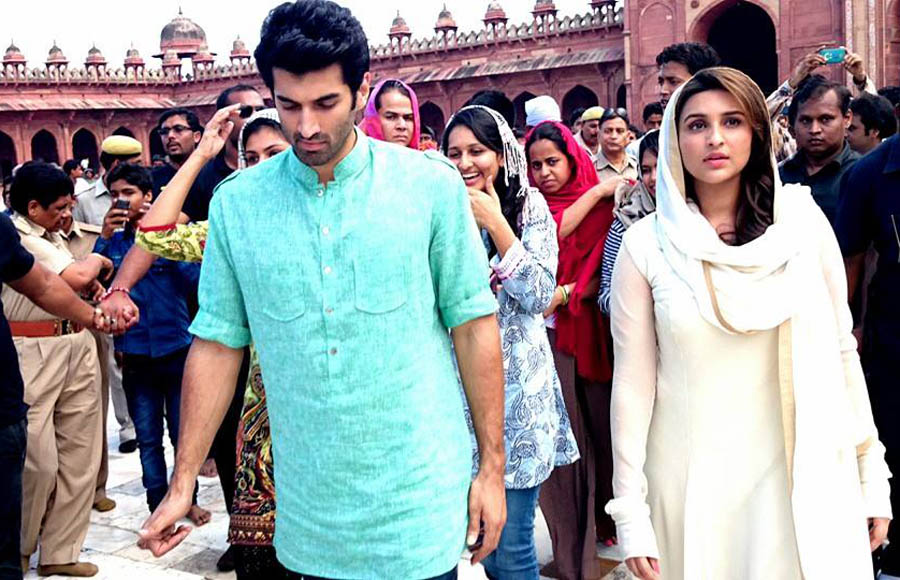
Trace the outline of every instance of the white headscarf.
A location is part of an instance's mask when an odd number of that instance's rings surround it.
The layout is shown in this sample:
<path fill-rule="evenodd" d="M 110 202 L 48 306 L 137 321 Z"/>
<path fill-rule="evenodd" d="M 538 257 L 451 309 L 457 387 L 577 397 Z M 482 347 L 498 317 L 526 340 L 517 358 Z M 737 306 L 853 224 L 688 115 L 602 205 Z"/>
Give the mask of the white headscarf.
<path fill-rule="evenodd" d="M 280 124 L 280 120 L 276 108 L 268 108 L 254 112 L 246 121 L 239 132 L 238 147 L 238 157 L 239 165 L 238 169 L 247 169 L 246 153 L 244 143 L 244 134 L 246 129 L 252 122 L 262 118 L 268 119 Z"/>
<path fill-rule="evenodd" d="M 457 114 L 464 111 L 477 109 L 484 111 L 489 114 L 497 125 L 503 145 L 503 151 L 505 183 L 508 188 L 511 177 L 519 177 L 520 190 L 516 194 L 517 198 L 523 197 L 528 191 L 528 180 L 527 175 L 528 169 L 527 160 L 524 149 L 520 144 L 506 121 L 500 113 L 488 107 L 480 105 L 471 105 L 462 108 L 453 115 L 447 123 L 447 127 L 451 126 Z"/>
<path fill-rule="evenodd" d="M 547 95 L 543 95 L 525 102 L 526 122 L 526 126 L 536 126 L 545 121 L 561 122 L 561 114 L 560 107 L 553 98 Z"/>
<path fill-rule="evenodd" d="M 710 323 L 729 333 L 741 333 L 772 329 L 791 317 L 796 307 L 796 287 L 793 269 L 788 267 L 800 251 L 810 212 L 817 210 L 807 187 L 794 184 L 784 186 L 780 181 L 775 160 L 772 156 L 772 171 L 774 182 L 774 223 L 757 239 L 739 246 L 726 245 L 694 204 L 687 201 L 684 170 L 679 146 L 675 109 L 681 94 L 680 87 L 671 98 L 665 111 L 660 136 L 656 193 L 658 238 L 666 258 L 676 272 L 692 289 L 702 315 Z M 705 269 L 709 271 L 714 293 L 709 291 Z"/>

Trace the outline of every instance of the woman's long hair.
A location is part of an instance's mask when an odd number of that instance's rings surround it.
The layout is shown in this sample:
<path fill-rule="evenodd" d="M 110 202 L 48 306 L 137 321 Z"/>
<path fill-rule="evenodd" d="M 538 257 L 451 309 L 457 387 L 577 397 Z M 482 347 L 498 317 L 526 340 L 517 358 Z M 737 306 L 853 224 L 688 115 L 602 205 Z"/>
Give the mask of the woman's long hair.
<path fill-rule="evenodd" d="M 480 143 L 501 157 L 504 155 L 504 143 L 497 123 L 490 113 L 477 107 L 463 109 L 455 114 L 444 131 L 441 150 L 446 154 L 449 147 L 449 137 L 456 126 L 463 126 L 469 129 Z M 521 238 L 521 230 L 519 219 L 522 212 L 526 196 L 520 195 L 523 185 L 522 180 L 525 176 L 515 175 L 507 177 L 506 166 L 501 166 L 494 180 L 494 187 L 500 199 L 501 212 L 517 238 Z M 490 244 L 490 256 L 497 253 L 496 247 L 491 239 Z"/>
<path fill-rule="evenodd" d="M 750 157 L 741 174 L 741 189 L 735 223 L 735 245 L 743 245 L 761 236 L 774 221 L 774 173 L 772 135 L 770 120 L 764 96 L 755 82 L 742 72 L 726 67 L 716 67 L 702 70 L 693 76 L 683 87 L 675 109 L 676 131 L 685 105 L 690 98 L 700 93 L 712 90 L 725 90 L 737 100 L 753 131 Z M 692 176 L 685 171 L 686 196 L 697 203 Z"/>

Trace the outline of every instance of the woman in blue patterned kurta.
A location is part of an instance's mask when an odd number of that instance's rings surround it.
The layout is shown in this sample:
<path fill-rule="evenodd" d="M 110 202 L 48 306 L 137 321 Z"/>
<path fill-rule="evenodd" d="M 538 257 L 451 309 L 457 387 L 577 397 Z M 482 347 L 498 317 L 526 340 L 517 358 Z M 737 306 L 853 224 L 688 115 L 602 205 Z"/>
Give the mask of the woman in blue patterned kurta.
<path fill-rule="evenodd" d="M 483 562 L 492 578 L 538 579 L 539 575 L 533 537 L 535 508 L 541 483 L 547 479 L 554 467 L 573 463 L 580 455 L 571 429 L 544 324 L 543 313 L 557 290 L 555 277 L 558 255 L 556 225 L 541 194 L 524 182 L 527 170 L 524 152 L 517 143 L 508 125 L 499 114 L 485 107 L 473 106 L 460 110 L 450 121 L 444 135 L 443 151 L 458 168 L 467 186 L 474 216 L 482 233 L 490 260 L 492 285 L 497 295 L 505 377 L 505 422 L 507 522 L 497 550 Z"/>

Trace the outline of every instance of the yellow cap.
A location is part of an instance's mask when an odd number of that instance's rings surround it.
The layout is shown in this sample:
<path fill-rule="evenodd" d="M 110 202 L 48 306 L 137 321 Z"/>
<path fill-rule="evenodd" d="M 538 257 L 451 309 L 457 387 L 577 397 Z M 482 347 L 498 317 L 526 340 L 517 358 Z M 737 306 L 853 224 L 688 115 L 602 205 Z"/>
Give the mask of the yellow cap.
<path fill-rule="evenodd" d="M 604 112 L 604 108 L 599 106 L 594 106 L 585 110 L 581 118 L 582 122 L 584 122 L 601 119 Z"/>
<path fill-rule="evenodd" d="M 131 137 L 123 135 L 113 135 L 104 139 L 101 145 L 102 152 L 112 155 L 121 156 L 129 156 L 140 155 L 142 152 L 142 146 L 140 142 Z"/>

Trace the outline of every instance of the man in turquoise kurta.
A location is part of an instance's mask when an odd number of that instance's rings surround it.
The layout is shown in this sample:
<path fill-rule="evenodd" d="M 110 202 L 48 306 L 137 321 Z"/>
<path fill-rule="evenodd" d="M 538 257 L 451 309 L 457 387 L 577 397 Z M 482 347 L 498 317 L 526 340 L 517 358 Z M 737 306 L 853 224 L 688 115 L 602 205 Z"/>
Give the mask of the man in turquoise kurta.
<path fill-rule="evenodd" d="M 494 548 L 503 524 L 503 379 L 494 298 L 488 286 L 488 266 L 463 184 L 455 168 L 443 158 L 368 139 L 353 127 L 352 118 L 365 101 L 369 86 L 367 43 L 358 23 L 347 10 L 325 0 L 301 0 L 275 9 L 267 20 L 257 57 L 263 78 L 271 88 L 293 150 L 228 178 L 217 189 L 210 208 L 210 225 L 200 284 L 200 311 L 190 330 L 197 336 L 186 369 L 179 454 L 169 497 L 143 528 L 141 544 L 161 554 L 179 542 L 187 531 L 170 529 L 184 506 L 183 493 L 205 457 L 205 449 L 230 398 L 225 385 L 233 385 L 241 350 L 253 337 L 264 370 L 274 450 L 277 511 L 275 546 L 280 563 L 303 577 L 416 579 L 453 576 L 466 542 L 480 561 Z M 482 454 L 479 474 L 470 487 L 471 453 L 451 350 L 453 339 Z M 352 53 L 312 67 L 301 52 L 317 39 L 334 34 Z M 483 546 L 475 544 L 480 524 L 484 529 Z M 354 72 L 364 51 L 366 67 Z M 305 44 L 290 44 L 309 32 Z"/>

